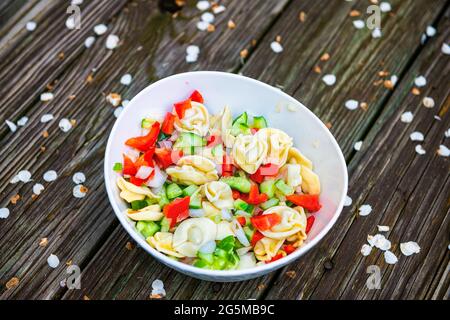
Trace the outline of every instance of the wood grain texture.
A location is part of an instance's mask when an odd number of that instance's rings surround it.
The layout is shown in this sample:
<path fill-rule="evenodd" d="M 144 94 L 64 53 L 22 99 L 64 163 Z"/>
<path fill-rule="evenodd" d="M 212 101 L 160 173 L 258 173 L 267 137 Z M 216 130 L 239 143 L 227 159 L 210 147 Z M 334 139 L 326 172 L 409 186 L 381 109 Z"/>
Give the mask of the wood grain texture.
<path fill-rule="evenodd" d="M 99 38 L 91 49 L 82 49 L 80 55 L 60 72 L 53 90 L 56 98 L 44 106 L 41 102 L 35 102 L 31 107 L 35 110 L 24 113 L 31 118 L 27 127 L 5 137 L 2 141 L 3 146 L 8 149 L 14 158 L 3 155 L 2 166 L 2 181 L 8 182 L 16 172 L 23 168 L 30 169 L 38 182 L 42 182 L 42 174 L 49 169 L 57 170 L 61 178 L 53 183 L 46 185 L 46 189 L 37 200 L 31 201 L 31 184 L 2 184 L 2 206 L 6 206 L 13 195 L 20 194 L 23 200 L 14 206 L 10 205 L 11 215 L 2 225 L 0 240 L 4 245 L 1 250 L 0 276 L 2 284 L 6 282 L 15 275 L 21 279 L 19 287 L 7 291 L 2 287 L 2 298 L 57 298 L 66 289 L 59 287 L 60 280 L 66 277 L 64 262 L 69 261 L 83 267 L 117 224 L 103 189 L 102 164 L 104 148 L 110 127 L 114 121 L 113 110 L 105 101 L 103 93 L 120 92 L 124 98 L 130 98 L 144 87 L 161 76 L 193 68 L 207 68 L 208 64 L 200 62 L 196 65 L 187 65 L 184 60 L 185 47 L 190 43 L 201 43 L 204 52 L 209 54 L 208 62 L 223 70 L 231 70 L 240 64 L 239 54 L 242 44 L 259 37 L 270 24 L 270 20 L 261 21 L 257 32 L 250 34 L 242 31 L 206 34 L 195 30 L 197 18 L 192 7 L 185 10 L 186 17 L 174 19 L 168 14 L 160 12 L 155 1 L 136 1 L 125 7 L 111 24 L 109 32 L 121 36 L 121 46 L 113 52 L 104 47 L 106 35 Z M 229 3 L 227 12 L 239 23 L 245 27 L 256 23 L 251 15 L 256 11 L 267 17 L 275 17 L 282 8 L 280 2 L 256 6 Z M 74 185 L 70 177 L 75 171 L 84 171 L 88 179 L 86 185 L 90 190 L 88 196 L 83 200 L 74 199 L 71 192 Z M 65 135 L 58 129 L 57 121 L 63 117 L 77 120 L 77 126 Z M 49 270 L 45 259 L 52 253 L 58 254 L 62 262 L 58 270 Z M 134 75 L 133 85 L 128 89 L 119 84 L 120 77 L 128 71 Z M 43 113 L 52 113 L 59 119 L 44 125 L 38 121 Z M 37 247 L 40 237 L 49 237 L 49 245 L 45 248 Z M 227 15 L 217 17 L 218 28 L 225 28 Z M 48 130 L 49 136 L 46 140 L 41 135 L 42 130 Z M 225 50 L 215 52 L 215 45 L 221 45 Z M 91 73 L 94 77 L 90 83 L 85 80 Z M 41 144 L 47 148 L 45 152 L 40 151 Z M 56 79 L 46 79 L 45 83 L 52 82 Z M 73 100 L 66 99 L 72 95 L 77 97 Z M 203 39 L 209 37 L 210 45 Z"/>
<path fill-rule="evenodd" d="M 31 34 L 15 32 L 6 46 L 0 39 L 0 109 L 0 121 L 30 116 L 29 124 L 12 135 L 5 126 L 0 128 L 0 146 L 9 152 L 0 156 L 0 207 L 8 205 L 12 214 L 0 224 L 0 286 L 16 275 L 20 280 L 19 286 L 10 290 L 0 287 L 0 298 L 82 299 L 85 294 L 93 299 L 147 299 L 151 291 L 151 282 L 157 278 L 164 280 L 169 299 L 325 298 L 446 298 L 449 292 L 447 243 L 448 239 L 448 174 L 442 177 L 442 170 L 448 169 L 448 160 L 433 154 L 437 144 L 443 143 L 443 132 L 448 126 L 448 75 L 448 57 L 438 55 L 441 42 L 448 38 L 448 15 L 440 16 L 449 1 L 392 1 L 393 13 L 383 14 L 381 39 L 372 39 L 369 30 L 354 30 L 349 12 L 354 9 L 364 12 L 368 4 L 363 2 L 323 1 L 223 1 L 228 10 L 216 16 L 216 32 L 200 32 L 194 27 L 200 16 L 193 0 L 175 17 L 161 12 L 156 1 L 89 1 L 83 9 L 83 28 L 75 33 L 59 26 L 65 22 L 65 6 L 46 7 L 41 0 L 34 4 L 44 6 L 36 19 L 40 28 Z M 128 100 L 150 83 L 171 74 L 190 70 L 221 70 L 242 73 L 282 87 L 308 106 L 326 122 L 331 122 L 332 130 L 350 161 L 354 207 L 345 210 L 334 231 L 320 245 L 297 262 L 280 271 L 252 281 L 228 284 L 202 282 L 182 275 L 158 263 L 140 248 L 129 250 L 125 247 L 130 238 L 116 220 L 106 196 L 102 174 L 104 148 L 109 131 L 114 121 L 113 110 L 105 101 L 104 94 L 116 91 Z M 391 237 L 398 255 L 398 241 L 415 240 L 423 247 L 420 255 L 402 259 L 396 266 L 385 266 L 379 254 L 361 259 L 359 249 L 368 233 L 375 233 L 376 223 L 392 225 Z M 21 168 L 30 169 L 36 182 L 42 182 L 42 174 L 49 169 L 58 170 L 58 181 L 45 184 L 46 189 L 35 201 L 30 200 L 32 183 L 12 185 L 6 182 Z M 111 52 L 104 47 L 106 35 L 98 37 L 92 48 L 84 49 L 83 42 L 97 23 L 108 23 L 110 33 L 117 34 L 121 40 L 120 47 Z M 68 260 L 82 268 L 82 290 L 68 290 L 59 284 L 67 275 L 64 265 Z M 375 292 L 365 290 L 367 263 L 378 263 L 383 269 L 383 289 Z M 426 134 L 427 155 L 419 159 L 407 137 L 415 126 Z M 88 196 L 83 199 L 73 199 L 71 175 L 82 170 L 87 176 Z M 382 69 L 398 75 L 401 81 L 394 92 L 373 84 Z M 429 110 L 419 106 L 424 94 L 432 95 L 441 111 L 442 121 L 436 122 Z M 409 95 L 413 77 L 422 72 L 430 82 L 419 97 Z M 439 36 L 420 46 L 420 35 L 427 25 L 438 22 Z M 418 112 L 412 125 L 398 126 L 398 116 L 407 105 Z M 377 208 L 371 216 L 355 220 L 353 215 L 358 205 L 367 201 Z M 197 44 L 202 49 L 197 64 L 187 64 L 184 59 L 188 44 Z M 368 111 L 349 111 L 342 106 L 350 98 L 368 102 Z M 46 105 L 39 101 L 39 94 L 54 80 L 55 99 Z M 63 117 L 76 120 L 78 125 L 68 133 L 61 133 L 56 122 Z M 334 87 L 326 87 L 320 78 L 326 73 L 335 73 L 339 79 Z M 47 266 L 46 259 L 53 252 L 62 260 L 60 266 L 54 271 Z M 277 55 L 270 50 L 270 43 L 280 34 L 284 51 Z M 120 77 L 126 73 L 133 74 L 133 84 L 127 88 L 119 84 Z M 53 113 L 58 119 L 46 125 L 38 122 L 43 113 Z M 364 151 L 355 154 L 351 145 L 364 138 Z M 15 206 L 7 203 L 15 193 L 23 197 Z M 249 57 L 242 61 L 238 53 L 246 47 L 249 51 Z M 45 248 L 37 246 L 41 237 L 48 237 L 49 243 Z M 228 30 L 226 24 L 230 18 L 236 23 L 237 29 Z M 433 222 L 428 225 L 420 224 L 426 213 Z M 319 61 L 325 51 L 332 55 L 329 61 Z M 300 11 L 307 13 L 303 23 L 297 19 Z M 313 72 L 314 65 L 320 65 L 323 74 Z M 46 129 L 50 136 L 45 139 L 40 135 Z M 286 271 L 297 271 L 293 280 Z M 57 57 L 60 52 L 66 53 L 62 60 Z M 24 9 L 27 19 L 32 15 Z"/>

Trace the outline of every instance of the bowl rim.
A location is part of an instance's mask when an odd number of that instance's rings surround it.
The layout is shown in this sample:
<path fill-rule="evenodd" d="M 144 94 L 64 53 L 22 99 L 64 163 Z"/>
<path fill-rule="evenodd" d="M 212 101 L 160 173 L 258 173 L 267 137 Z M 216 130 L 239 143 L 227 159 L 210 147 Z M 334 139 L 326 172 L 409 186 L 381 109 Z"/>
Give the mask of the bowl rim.
<path fill-rule="evenodd" d="M 193 71 L 175 74 L 159 80 L 146 87 L 130 100 L 128 104 L 130 106 L 140 97 L 145 95 L 155 88 L 166 82 L 179 78 L 187 77 L 191 75 L 210 75 L 233 78 L 242 81 L 246 81 L 282 95 L 285 99 L 297 105 L 312 116 L 313 119 L 325 130 L 327 135 L 338 154 L 338 161 L 344 173 L 344 191 L 333 217 L 323 229 L 317 234 L 315 238 L 292 253 L 282 258 L 271 263 L 246 269 L 234 270 L 212 270 L 204 269 L 180 262 L 170 258 L 152 247 L 143 239 L 126 219 L 115 200 L 112 188 L 109 182 L 113 172 L 109 172 L 108 168 L 110 160 L 109 157 L 112 147 L 112 139 L 121 123 L 121 116 L 116 120 L 109 135 L 105 151 L 104 164 L 104 178 L 109 201 L 118 219 L 129 235 L 147 252 L 168 266 L 175 269 L 189 274 L 193 274 L 205 277 L 215 277 L 223 279 L 230 277 L 259 275 L 266 274 L 292 262 L 306 253 L 325 237 L 333 226 L 341 214 L 348 189 L 348 173 L 345 159 L 337 142 L 329 130 L 321 120 L 310 110 L 299 101 L 282 91 L 261 81 L 241 75 L 226 72 L 216 71 Z M 124 112 L 129 108 L 125 108 Z"/>

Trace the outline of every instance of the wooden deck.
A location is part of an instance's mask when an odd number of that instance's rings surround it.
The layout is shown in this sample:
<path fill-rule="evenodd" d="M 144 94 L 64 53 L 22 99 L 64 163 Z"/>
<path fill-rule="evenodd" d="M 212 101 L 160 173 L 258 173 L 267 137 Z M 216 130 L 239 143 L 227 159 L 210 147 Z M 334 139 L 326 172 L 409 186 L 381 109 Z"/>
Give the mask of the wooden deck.
<path fill-rule="evenodd" d="M 163 279 L 168 299 L 446 299 L 450 297 L 449 213 L 450 196 L 449 158 L 436 153 L 440 145 L 450 146 L 448 135 L 450 126 L 450 57 L 441 47 L 450 40 L 450 2 L 443 0 L 388 0 L 393 10 L 382 13 L 380 38 L 373 38 L 369 28 L 356 29 L 352 21 L 366 18 L 366 9 L 373 1 L 316 0 L 220 1 L 227 9 L 215 17 L 215 32 L 200 31 L 195 27 L 201 13 L 191 0 L 174 16 L 155 0 L 90 0 L 81 5 L 82 29 L 70 30 L 65 26 L 67 1 L 33 0 L 5 0 L 0 3 L 0 206 L 9 208 L 10 216 L 0 220 L 0 299 L 149 299 L 152 280 Z M 105 94 L 116 92 L 129 99 L 152 82 L 172 74 L 191 70 L 219 70 L 243 74 L 279 87 L 306 105 L 328 125 L 342 148 L 349 167 L 349 196 L 353 199 L 329 234 L 309 253 L 285 268 L 261 278 L 239 283 L 211 283 L 184 276 L 158 263 L 143 250 L 126 244 L 132 240 L 120 225 L 109 204 L 103 182 L 103 159 L 107 137 L 115 121 L 114 110 L 105 100 Z M 388 237 L 399 260 L 394 266 L 386 264 L 381 251 L 375 250 L 366 258 L 359 252 L 368 235 L 378 233 L 377 225 L 389 225 Z M 69 290 L 60 282 L 67 277 L 66 262 L 80 266 L 82 273 L 81 290 Z M 78 171 L 85 172 L 88 195 L 81 200 L 74 197 L 72 175 Z M 369 265 L 378 265 L 381 271 L 381 289 L 370 291 L 366 285 Z M 93 26 L 104 22 L 109 28 L 89 49 L 84 46 L 85 38 L 94 35 Z M 407 257 L 400 252 L 399 243 L 413 240 L 421 246 L 421 252 Z M 201 51 L 197 63 L 185 63 L 185 49 L 190 44 L 198 45 Z M 10 184 L 10 180 L 23 168 L 31 172 L 34 182 Z M 120 36 L 120 46 L 112 51 L 104 47 L 108 33 Z M 26 125 L 11 133 L 4 120 L 16 122 L 23 116 L 30 118 Z M 61 118 L 76 119 L 76 126 L 65 134 L 57 124 Z M 58 171 L 58 180 L 46 183 L 41 177 L 48 169 Z M 274 54 L 269 45 L 278 35 L 284 52 Z M 351 112 L 344 105 L 349 98 L 366 103 Z M 358 216 L 358 207 L 369 203 L 374 210 L 367 217 Z M 53 253 L 62 261 L 56 269 L 50 269 L 46 259 Z M 37 181 L 46 187 L 38 197 L 32 197 L 32 187 Z M 321 77 L 333 73 L 338 79 L 333 86 L 325 85 Z M 437 28 L 436 35 L 420 41 L 428 25 Z M 424 142 L 412 142 L 409 136 L 415 130 L 424 134 Z M 133 74 L 133 83 L 128 87 L 119 83 L 125 73 Z M 411 123 L 402 123 L 399 118 L 408 110 L 415 115 Z M 415 88 L 414 79 L 421 74 L 426 78 L 426 86 Z M 39 95 L 48 90 L 54 94 L 54 100 L 42 102 Z M 433 97 L 434 108 L 424 108 L 423 97 Z M 41 115 L 53 113 L 55 121 L 40 123 Z M 35 21 L 38 27 L 32 32 L 26 30 L 25 23 Z M 393 74 L 398 79 L 392 89 L 387 81 Z M 420 155 L 414 149 L 420 143 L 427 153 Z M 353 149 L 356 141 L 363 141 L 360 152 Z M 235 29 L 226 28 L 230 18 L 236 25 Z M 249 50 L 245 58 L 239 57 L 243 49 Z M 48 244 L 40 246 L 41 238 L 48 238 Z"/>

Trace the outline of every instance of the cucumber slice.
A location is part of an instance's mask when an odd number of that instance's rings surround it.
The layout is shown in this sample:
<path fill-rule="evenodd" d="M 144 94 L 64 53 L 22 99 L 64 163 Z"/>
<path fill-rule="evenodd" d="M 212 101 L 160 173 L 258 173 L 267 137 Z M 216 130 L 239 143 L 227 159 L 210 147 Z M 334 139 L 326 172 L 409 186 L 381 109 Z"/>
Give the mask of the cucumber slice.
<path fill-rule="evenodd" d="M 247 124 L 248 122 L 248 116 L 246 112 L 243 113 L 234 120 L 232 124 L 235 125 L 233 124 L 240 123 Z"/>
<path fill-rule="evenodd" d="M 194 195 L 190 197 L 190 202 L 189 207 L 193 209 L 200 209 L 202 208 L 201 197 L 199 194 L 194 194 Z"/>
<path fill-rule="evenodd" d="M 158 201 L 159 206 L 162 208 L 166 205 L 170 203 L 169 199 L 167 197 L 166 192 L 166 188 L 164 185 L 163 187 L 159 194 L 158 194 L 160 197 Z"/>
<path fill-rule="evenodd" d="M 189 147 L 201 147 L 206 146 L 207 142 L 206 139 L 200 136 L 193 133 L 181 133 L 177 140 L 176 141 L 173 147 L 179 149 L 183 149 Z"/>
<path fill-rule="evenodd" d="M 280 200 L 276 198 L 272 198 L 261 204 L 260 203 L 260 207 L 264 210 L 266 210 L 277 205 L 278 205 L 279 201 Z"/>
<path fill-rule="evenodd" d="M 244 232 L 247 237 L 249 241 L 251 240 L 255 232 L 255 230 L 250 226 L 244 226 L 243 228 Z"/>
<path fill-rule="evenodd" d="M 147 201 L 143 200 L 136 200 L 131 202 L 131 206 L 132 210 L 136 210 L 136 211 L 146 207 L 147 205 L 148 207 Z"/>
<path fill-rule="evenodd" d="M 293 194 L 294 192 L 294 188 L 287 185 L 284 181 L 280 179 L 275 182 L 275 186 L 284 196 Z"/>
<path fill-rule="evenodd" d="M 168 186 L 166 191 L 168 199 L 171 200 L 183 195 L 183 191 L 177 184 L 173 183 L 169 185 Z"/>
<path fill-rule="evenodd" d="M 147 129 L 151 128 L 152 124 L 153 126 L 154 120 L 147 118 L 143 118 L 141 122 L 141 128 Z"/>
<path fill-rule="evenodd" d="M 262 116 L 256 116 L 254 117 L 253 118 L 253 128 L 261 129 L 263 128 L 267 128 L 268 126 L 266 119 Z"/>
<path fill-rule="evenodd" d="M 198 255 L 198 258 L 204 261 L 208 264 L 210 265 L 213 264 L 214 260 L 214 257 L 212 253 L 206 254 L 207 253 L 198 252 L 197 257 Z"/>
<path fill-rule="evenodd" d="M 265 193 L 269 198 L 273 198 L 275 195 L 275 188 L 276 190 L 275 183 L 276 181 L 273 179 L 269 179 L 271 180 L 266 180 L 261 183 L 260 186 L 260 191 L 261 193 Z"/>
<path fill-rule="evenodd" d="M 246 193 L 250 192 L 251 185 L 250 181 L 246 178 L 242 177 L 223 177 L 222 176 L 221 181 L 226 183 L 227 184 L 233 189 L 237 190 L 241 192 Z"/>
<path fill-rule="evenodd" d="M 237 136 L 240 134 L 251 134 L 251 130 L 249 126 L 247 124 L 243 123 L 235 123 L 232 127 L 230 132 L 232 136 Z"/>
<path fill-rule="evenodd" d="M 170 222 L 168 218 L 164 217 L 163 217 L 160 223 L 161 227 L 161 232 L 168 232 L 170 228 Z"/>
<path fill-rule="evenodd" d="M 152 221 L 138 221 L 136 224 L 136 228 L 147 240 L 147 238 L 152 236 L 157 232 L 160 230 L 160 226 L 156 223 Z"/>
<path fill-rule="evenodd" d="M 222 144 L 219 144 L 215 146 L 211 149 L 211 154 L 215 157 L 219 158 L 223 158 L 224 152 Z"/>
<path fill-rule="evenodd" d="M 236 199 L 234 202 L 234 207 L 237 211 L 241 210 L 246 212 L 251 213 L 253 212 L 254 206 L 250 204 L 249 204 L 244 201 L 240 199 Z"/>
<path fill-rule="evenodd" d="M 200 268 L 204 269 L 208 269 L 210 268 L 210 264 L 208 264 L 205 260 L 199 259 L 194 262 L 194 266 Z"/>
<path fill-rule="evenodd" d="M 194 185 L 191 185 L 183 189 L 183 195 L 186 196 L 191 196 L 200 188 Z"/>

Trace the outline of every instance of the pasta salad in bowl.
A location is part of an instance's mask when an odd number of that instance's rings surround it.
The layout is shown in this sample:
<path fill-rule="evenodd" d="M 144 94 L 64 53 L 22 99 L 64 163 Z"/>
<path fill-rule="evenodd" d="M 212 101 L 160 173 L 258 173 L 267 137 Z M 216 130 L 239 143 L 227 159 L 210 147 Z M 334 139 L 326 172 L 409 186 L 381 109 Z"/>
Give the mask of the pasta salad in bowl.
<path fill-rule="evenodd" d="M 342 174 L 341 190 L 331 190 L 331 194 L 323 194 L 321 173 L 315 170 L 316 164 L 283 128 L 272 124 L 270 112 L 239 109 L 239 113 L 229 104 L 210 106 L 208 88 L 200 80 L 198 88 L 185 80 L 185 92 L 180 100 L 169 99 L 155 108 L 139 108 L 132 123 L 137 127 L 122 132 L 114 147 L 115 154 L 111 154 L 111 136 L 108 143 L 106 160 L 112 158 L 110 163 L 105 163 L 105 175 L 108 193 L 116 213 L 124 226 L 143 247 L 164 263 L 192 276 L 214 281 L 230 281 L 246 279 L 264 274 L 280 267 L 307 250 L 335 220 L 341 209 L 347 186 L 345 162 L 343 172 L 335 172 L 334 180 Z M 331 166 L 323 171 L 326 179 L 336 169 Z M 222 73 L 206 72 L 189 73 L 217 75 Z M 134 99 L 142 101 L 144 91 Z M 330 206 L 335 206 L 335 212 L 329 212 Z M 121 115 L 116 126 L 123 120 Z M 330 162 L 329 158 L 320 161 Z M 328 180 L 324 185 L 328 189 Z"/>

